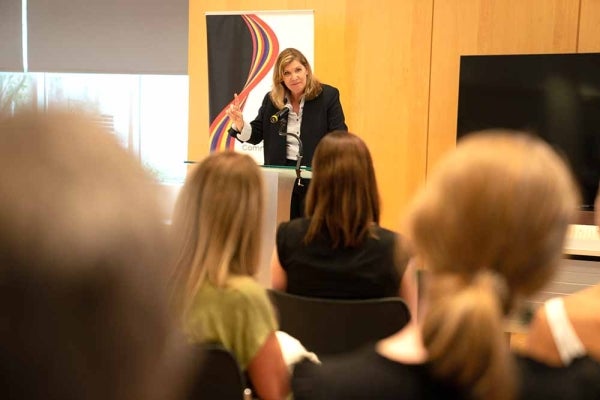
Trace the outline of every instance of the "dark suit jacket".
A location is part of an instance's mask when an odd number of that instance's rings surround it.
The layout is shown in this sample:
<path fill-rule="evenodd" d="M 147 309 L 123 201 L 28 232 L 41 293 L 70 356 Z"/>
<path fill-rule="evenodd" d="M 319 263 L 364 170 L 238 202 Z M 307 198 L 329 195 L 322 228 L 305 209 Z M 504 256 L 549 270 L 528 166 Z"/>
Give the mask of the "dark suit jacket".
<path fill-rule="evenodd" d="M 303 156 L 302 165 L 311 166 L 313 154 L 318 143 L 325 134 L 335 130 L 347 130 L 344 115 L 340 101 L 338 89 L 322 83 L 323 91 L 315 98 L 305 102 L 304 106 L 300 131 L 300 138 L 303 144 Z M 252 128 L 251 138 L 247 141 L 252 144 L 257 144 L 264 140 L 264 165 L 286 165 L 286 136 L 279 136 L 280 123 L 270 123 L 270 117 L 279 111 L 270 100 L 268 92 L 264 98 L 257 116 L 250 124 Z M 236 138 L 237 132 L 230 128 L 229 134 Z"/>

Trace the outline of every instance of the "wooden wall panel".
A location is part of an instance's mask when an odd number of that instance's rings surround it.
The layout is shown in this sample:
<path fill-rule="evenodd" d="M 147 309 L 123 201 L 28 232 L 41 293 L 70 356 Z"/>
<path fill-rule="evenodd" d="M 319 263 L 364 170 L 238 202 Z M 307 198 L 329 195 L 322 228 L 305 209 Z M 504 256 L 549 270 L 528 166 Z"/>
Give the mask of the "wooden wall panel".
<path fill-rule="evenodd" d="M 313 9 L 315 13 L 315 73 L 325 82 L 338 87 L 350 130 L 363 137 L 370 147 L 376 166 L 383 206 L 382 225 L 397 229 L 398 219 L 417 188 L 425 179 L 426 173 L 445 152 L 455 146 L 459 63 L 460 54 L 502 54 L 600 51 L 600 33 L 596 23 L 600 18 L 600 0 L 382 0 L 375 2 L 368 0 L 190 0 L 190 120 L 189 159 L 201 159 L 207 152 L 208 112 L 205 11 L 233 11 Z"/>
<path fill-rule="evenodd" d="M 352 83 L 347 89 L 347 103 L 352 114 L 350 129 L 365 139 L 373 155 L 382 197 L 382 224 L 396 229 L 400 215 L 416 189 L 423 181 L 425 176 L 428 82 L 431 33 L 432 2 L 418 0 L 392 2 L 388 9 L 374 6 L 378 2 L 362 1 L 349 1 L 347 13 L 349 17 L 348 24 L 356 27 L 349 39 L 346 63 L 349 70 L 347 75 Z"/>
<path fill-rule="evenodd" d="M 375 161 L 383 206 L 382 225 L 394 229 L 398 227 L 399 216 L 417 187 L 425 178 L 430 53 L 433 0 L 390 0 L 374 2 L 370 0 L 315 0 L 295 1 L 249 0 L 190 0 L 190 134 L 188 155 L 190 159 L 200 159 L 207 154 L 208 108 L 208 90 L 206 56 L 206 35 L 204 13 L 208 11 L 220 11 L 302 9 L 313 9 L 315 13 L 315 74 L 323 81 L 339 88 L 348 126 L 355 133 L 364 138 L 369 146 Z"/>
<path fill-rule="evenodd" d="M 600 52 L 600 0 L 581 0 L 581 1 L 578 48 L 577 51 L 581 53 L 588 52 Z"/>
<path fill-rule="evenodd" d="M 427 160 L 428 170 L 433 166 L 445 152 L 455 146 L 458 93 L 459 62 L 460 55 L 545 53 L 576 52 L 579 11 L 579 0 L 442 0 L 434 3 L 430 105 L 429 114 L 429 139 Z"/>

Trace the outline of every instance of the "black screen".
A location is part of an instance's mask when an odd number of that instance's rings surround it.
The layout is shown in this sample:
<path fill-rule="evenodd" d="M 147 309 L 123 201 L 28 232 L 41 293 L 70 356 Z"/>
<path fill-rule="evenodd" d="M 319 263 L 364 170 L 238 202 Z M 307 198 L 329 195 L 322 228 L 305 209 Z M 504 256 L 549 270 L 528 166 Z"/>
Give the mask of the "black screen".
<path fill-rule="evenodd" d="M 579 184 L 582 195 L 581 210 L 592 210 L 600 176 L 600 53 L 580 54 L 461 56 L 460 68 L 457 138 L 473 131 L 492 128 L 507 128 L 527 131 L 543 138 L 568 160 Z"/>

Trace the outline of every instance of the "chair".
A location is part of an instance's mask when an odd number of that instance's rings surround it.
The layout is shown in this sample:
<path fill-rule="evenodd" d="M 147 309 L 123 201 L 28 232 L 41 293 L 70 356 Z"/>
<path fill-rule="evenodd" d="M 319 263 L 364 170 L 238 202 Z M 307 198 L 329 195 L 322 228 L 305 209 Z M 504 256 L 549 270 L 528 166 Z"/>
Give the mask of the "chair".
<path fill-rule="evenodd" d="M 192 400 L 217 399 L 222 400 L 242 400 L 251 398 L 251 394 L 250 390 L 246 388 L 246 383 L 245 378 L 234 355 L 222 346 L 218 344 L 210 344 L 195 345 L 195 347 L 200 357 L 197 374 L 192 379 L 191 387 L 187 399 Z"/>
<path fill-rule="evenodd" d="M 375 342 L 396 332 L 405 326 L 410 321 L 410 314 L 407 304 L 400 298 L 392 297 L 376 299 L 356 300 L 320 299 L 294 295 L 275 290 L 269 289 L 268 294 L 279 316 L 280 329 L 296 338 L 310 351 L 315 352 L 318 356 L 338 354 L 350 351 L 369 343 Z"/>

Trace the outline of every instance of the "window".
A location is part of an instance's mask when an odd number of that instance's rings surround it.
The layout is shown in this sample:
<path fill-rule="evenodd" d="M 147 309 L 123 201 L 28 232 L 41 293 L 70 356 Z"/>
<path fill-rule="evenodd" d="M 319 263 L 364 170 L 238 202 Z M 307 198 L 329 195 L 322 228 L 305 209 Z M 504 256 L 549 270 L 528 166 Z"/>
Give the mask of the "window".
<path fill-rule="evenodd" d="M 104 74 L 42 73 L 0 73 L 0 112 L 14 112 L 21 108 L 34 106 L 41 110 L 51 109 L 58 106 L 70 108 L 81 108 L 98 115 L 99 120 L 107 126 L 118 138 L 122 145 L 138 158 L 143 165 L 154 174 L 159 182 L 167 184 L 179 184 L 184 181 L 186 172 L 184 161 L 187 155 L 188 91 L 188 75 L 138 75 Z"/>

